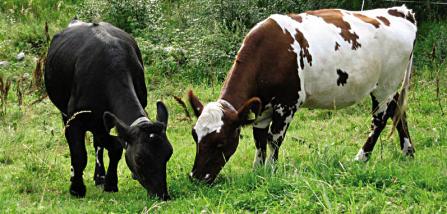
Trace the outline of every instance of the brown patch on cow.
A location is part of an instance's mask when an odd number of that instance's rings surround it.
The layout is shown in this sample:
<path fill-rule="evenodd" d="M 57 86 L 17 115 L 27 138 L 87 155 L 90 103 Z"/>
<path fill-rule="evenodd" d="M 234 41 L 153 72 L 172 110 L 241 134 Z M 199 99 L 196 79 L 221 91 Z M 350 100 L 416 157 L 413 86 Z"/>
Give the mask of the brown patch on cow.
<path fill-rule="evenodd" d="M 376 18 L 383 22 L 383 24 L 387 25 L 385 26 L 390 26 L 390 21 L 386 18 L 382 16 L 379 16 Z"/>
<path fill-rule="evenodd" d="M 300 15 L 296 14 L 288 14 L 288 16 L 292 18 L 294 20 L 300 23 L 302 23 L 302 17 Z"/>
<path fill-rule="evenodd" d="M 390 9 L 392 10 L 388 10 L 388 13 L 393 16 L 404 18 L 405 18 L 405 14 L 401 12 L 396 9 Z"/>
<path fill-rule="evenodd" d="M 343 20 L 343 15 L 341 11 L 340 10 L 332 9 L 325 9 L 321 10 L 311 11 L 306 12 L 307 14 L 317 16 L 321 18 L 326 22 L 330 24 L 332 24 L 341 29 L 341 33 L 340 34 L 343 39 L 349 43 L 352 44 L 352 49 L 355 50 L 360 47 L 361 47 L 361 44 L 357 41 L 360 37 L 354 32 L 350 32 L 351 28 L 350 24 L 347 22 Z"/>
<path fill-rule="evenodd" d="M 408 12 L 405 16 L 405 14 L 401 12 L 396 9 L 390 9 L 392 10 L 388 10 L 388 12 L 390 15 L 406 19 L 407 20 L 414 24 L 416 23 L 416 21 L 414 16 L 415 15 L 410 12 Z"/>
<path fill-rule="evenodd" d="M 356 13 L 354 13 L 354 16 L 360 19 L 364 22 L 371 24 L 376 28 L 379 28 L 380 26 L 380 22 L 376 19 L 366 16 L 362 14 Z"/>
<path fill-rule="evenodd" d="M 415 24 L 416 22 L 414 14 L 413 14 L 410 12 L 408 12 L 406 16 L 406 19 L 410 21 L 411 23 Z"/>
<path fill-rule="evenodd" d="M 340 47 L 340 45 L 337 41 L 335 44 L 335 51 L 338 51 Z"/>
<path fill-rule="evenodd" d="M 304 36 L 302 32 L 297 29 L 296 30 L 295 40 L 299 43 L 301 49 L 299 54 L 300 56 L 300 66 L 302 70 L 304 67 L 304 58 L 306 58 L 308 63 L 312 66 L 312 56 L 309 51 L 308 48 L 309 48 L 309 44 L 307 40 Z"/>

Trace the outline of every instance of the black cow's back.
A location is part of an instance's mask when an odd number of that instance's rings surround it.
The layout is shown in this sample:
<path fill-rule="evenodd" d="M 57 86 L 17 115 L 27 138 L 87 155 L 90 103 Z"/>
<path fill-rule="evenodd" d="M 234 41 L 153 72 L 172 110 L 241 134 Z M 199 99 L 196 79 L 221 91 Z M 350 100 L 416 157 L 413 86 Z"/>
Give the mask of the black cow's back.
<path fill-rule="evenodd" d="M 140 52 L 136 43 L 127 33 L 107 23 L 91 24 L 84 23 L 76 26 L 69 27 L 61 32 L 54 36 L 49 49 L 45 69 L 45 83 L 49 97 L 59 110 L 68 115 L 80 110 L 90 110 L 101 113 L 109 108 L 110 102 L 113 97 L 120 96 L 120 89 L 127 88 L 133 89 L 142 107 L 146 107 L 146 88 L 144 78 L 144 71 Z"/>

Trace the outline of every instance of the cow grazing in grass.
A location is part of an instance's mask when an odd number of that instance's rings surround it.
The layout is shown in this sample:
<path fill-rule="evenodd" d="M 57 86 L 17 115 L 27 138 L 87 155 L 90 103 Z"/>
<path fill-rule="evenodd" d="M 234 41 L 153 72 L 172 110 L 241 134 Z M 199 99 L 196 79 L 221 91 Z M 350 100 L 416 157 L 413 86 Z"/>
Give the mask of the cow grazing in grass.
<path fill-rule="evenodd" d="M 163 199 L 169 199 L 166 182 L 166 164 L 172 153 L 172 148 L 167 138 L 166 133 L 168 114 L 166 107 L 162 102 L 157 102 L 157 121 L 149 121 L 144 109 L 147 104 L 147 96 L 142 59 L 139 48 L 133 38 L 123 31 L 107 23 L 91 24 L 78 21 L 74 21 L 66 29 L 54 36 L 49 49 L 45 69 L 45 84 L 50 99 L 61 112 L 65 128 L 65 135 L 70 149 L 72 170 L 70 192 L 74 196 L 85 197 L 86 191 L 82 176 L 87 163 L 87 154 L 84 140 L 86 131 L 92 132 L 96 154 L 96 163 L 94 177 L 96 185 L 104 184 L 104 191 L 111 192 L 118 191 L 117 168 L 124 146 L 126 150 L 125 155 L 127 164 L 133 175 L 147 190 L 149 194 L 154 194 Z M 110 161 L 106 175 L 103 160 L 103 148 L 108 150 Z M 117 129 L 118 137 L 108 134 L 113 127 Z"/>
<path fill-rule="evenodd" d="M 255 165 L 265 164 L 267 144 L 271 150 L 270 159 L 273 163 L 278 157 L 278 151 L 294 114 L 299 108 L 322 109 L 338 109 L 352 105 L 360 101 L 367 95 L 371 95 L 373 115 L 372 131 L 363 147 L 356 156 L 356 160 L 367 160 L 388 118 L 395 116 L 396 127 L 400 137 L 400 145 L 404 155 L 412 155 L 414 151 L 407 128 L 404 109 L 397 106 L 403 106 L 410 76 L 413 46 L 417 29 L 413 12 L 404 6 L 394 8 L 354 12 L 337 9 L 330 9 L 311 11 L 299 14 L 273 15 L 256 25 L 246 36 L 223 86 L 219 99 L 204 106 L 192 92 L 189 93 L 189 100 L 198 119 L 192 131 L 193 136 L 197 144 L 197 152 L 193 168 L 190 176 L 211 183 L 238 147 L 240 127 L 253 122 L 253 133 L 256 146 Z M 247 116 L 251 109 L 256 115 L 256 120 L 250 120 Z M 403 82 L 403 89 L 400 97 L 397 90 Z"/>

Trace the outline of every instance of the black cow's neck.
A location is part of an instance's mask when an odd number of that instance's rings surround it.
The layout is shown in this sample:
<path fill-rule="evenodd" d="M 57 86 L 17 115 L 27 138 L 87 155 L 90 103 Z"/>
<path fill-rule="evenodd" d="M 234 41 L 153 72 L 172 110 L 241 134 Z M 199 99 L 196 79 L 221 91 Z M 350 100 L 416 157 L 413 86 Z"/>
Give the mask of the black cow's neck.
<path fill-rule="evenodd" d="M 132 84 L 131 89 L 119 90 L 115 90 L 114 95 L 110 96 L 111 110 L 116 116 L 126 124 L 130 126 L 134 121 L 141 117 L 147 117 L 147 116 L 137 97 Z"/>

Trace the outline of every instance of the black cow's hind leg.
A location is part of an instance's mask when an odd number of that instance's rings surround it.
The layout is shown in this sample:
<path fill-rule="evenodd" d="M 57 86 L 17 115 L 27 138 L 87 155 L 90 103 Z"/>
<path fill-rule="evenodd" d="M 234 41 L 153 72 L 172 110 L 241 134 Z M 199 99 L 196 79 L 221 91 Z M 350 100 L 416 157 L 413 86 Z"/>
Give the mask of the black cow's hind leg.
<path fill-rule="evenodd" d="M 121 158 L 123 150 L 122 146 L 117 138 L 113 136 L 107 135 L 107 140 L 105 144 L 105 147 L 108 151 L 108 153 L 110 161 L 107 172 L 105 180 L 104 189 L 104 191 L 111 192 L 117 192 L 118 190 L 118 182 L 117 171 L 118 163 Z"/>
<path fill-rule="evenodd" d="M 105 169 L 103 159 L 104 146 L 104 142 L 101 141 L 101 138 L 94 134 L 93 138 L 94 140 L 95 153 L 96 157 L 95 168 L 94 177 L 95 185 L 103 185 L 105 181 Z"/>
<path fill-rule="evenodd" d="M 71 159 L 71 180 L 70 193 L 75 196 L 80 197 L 84 197 L 86 193 L 86 188 L 83 181 L 83 172 L 87 164 L 87 154 L 85 146 L 85 130 L 82 130 L 78 124 L 74 120 L 70 125 L 70 127 L 66 128 L 65 133 L 66 138 L 68 142 L 70 151 Z"/>

